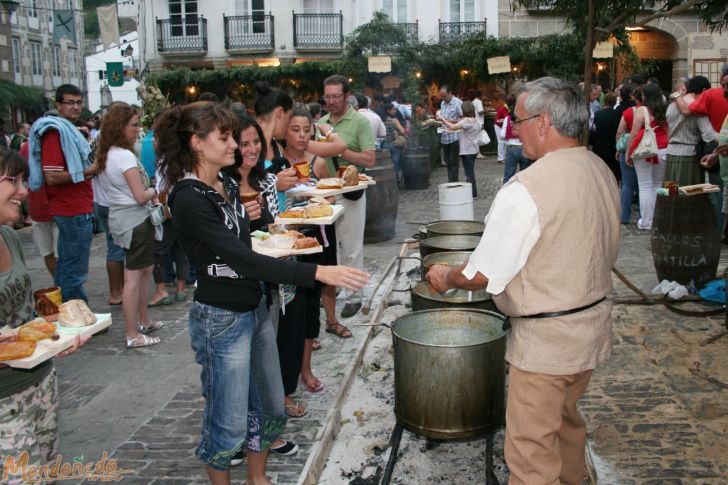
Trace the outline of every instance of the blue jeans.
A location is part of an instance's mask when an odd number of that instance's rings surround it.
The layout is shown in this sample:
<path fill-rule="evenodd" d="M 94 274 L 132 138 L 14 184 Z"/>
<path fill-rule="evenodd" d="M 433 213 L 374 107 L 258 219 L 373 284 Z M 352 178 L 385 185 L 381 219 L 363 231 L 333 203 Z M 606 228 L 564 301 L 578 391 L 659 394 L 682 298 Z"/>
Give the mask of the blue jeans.
<path fill-rule="evenodd" d="M 202 366 L 201 377 L 202 393 L 206 400 L 200 441 L 195 454 L 209 466 L 219 470 L 230 469 L 230 460 L 244 445 L 249 451 L 259 452 L 267 450 L 282 431 L 286 421 L 283 390 L 274 330 L 263 298 L 257 310 L 241 313 L 226 310 L 194 301 L 189 312 L 189 329 L 196 362 Z"/>
<path fill-rule="evenodd" d="M 477 190 L 475 176 L 474 171 L 474 167 L 475 161 L 477 154 L 472 154 L 468 155 L 460 155 L 461 160 L 463 167 L 464 172 L 467 182 L 471 183 L 472 189 L 472 196 L 477 198 Z"/>
<path fill-rule="evenodd" d="M 620 219 L 622 224 L 629 224 L 631 217 L 631 208 L 634 197 L 638 190 L 638 184 L 637 175 L 634 167 L 628 166 L 625 162 L 625 154 L 619 151 L 620 157 L 621 181 L 620 197 L 621 203 L 621 214 Z"/>
<path fill-rule="evenodd" d="M 86 214 L 75 216 L 53 216 L 59 231 L 58 244 L 58 256 L 55 277 L 55 285 L 61 288 L 63 302 L 73 299 L 81 299 L 88 302 L 88 297 L 84 287 L 88 275 L 90 252 L 93 235 L 93 227 L 92 214 Z"/>
<path fill-rule="evenodd" d="M 123 248 L 114 243 L 109 226 L 109 209 L 108 207 L 97 204 L 96 209 L 97 214 L 103 226 L 103 229 L 105 233 L 107 245 L 107 249 L 106 260 L 113 262 L 123 262 L 125 259 L 125 252 Z"/>
<path fill-rule="evenodd" d="M 521 171 L 529 167 L 532 161 L 522 156 L 522 146 L 518 145 L 506 145 L 506 147 L 504 177 L 504 183 L 508 182 L 508 180 L 516 174 L 516 167 Z"/>
<path fill-rule="evenodd" d="M 396 146 L 390 142 L 382 142 L 382 148 L 390 151 L 391 158 L 393 163 L 398 182 L 402 179 L 402 171 L 401 164 L 403 153 L 403 148 Z"/>

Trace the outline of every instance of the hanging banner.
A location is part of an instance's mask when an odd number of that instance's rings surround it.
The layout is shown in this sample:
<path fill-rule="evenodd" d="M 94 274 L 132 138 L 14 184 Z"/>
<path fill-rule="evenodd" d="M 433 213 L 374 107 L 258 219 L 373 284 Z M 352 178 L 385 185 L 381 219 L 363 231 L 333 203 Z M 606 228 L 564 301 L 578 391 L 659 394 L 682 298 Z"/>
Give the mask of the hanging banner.
<path fill-rule="evenodd" d="M 510 56 L 501 56 L 487 59 L 488 69 L 489 74 L 507 73 L 511 71 Z"/>
<path fill-rule="evenodd" d="M 384 73 L 391 72 L 391 57 L 387 56 L 372 56 L 368 58 L 368 71 L 371 72 Z"/>
<path fill-rule="evenodd" d="M 108 85 L 112 87 L 116 87 L 123 86 L 125 80 L 124 75 L 123 62 L 106 62 L 106 73 Z"/>
<path fill-rule="evenodd" d="M 118 23 L 117 4 L 113 2 L 113 4 L 101 7 L 97 7 L 97 16 L 99 24 L 100 36 L 102 42 L 105 48 L 119 43 L 119 30 Z"/>
<path fill-rule="evenodd" d="M 609 41 L 604 41 L 602 42 L 598 42 L 594 48 L 592 58 L 613 58 L 613 44 Z"/>
<path fill-rule="evenodd" d="M 61 38 L 65 37 L 76 45 L 77 41 L 73 10 L 53 10 L 53 42 L 57 44 L 60 43 Z"/>

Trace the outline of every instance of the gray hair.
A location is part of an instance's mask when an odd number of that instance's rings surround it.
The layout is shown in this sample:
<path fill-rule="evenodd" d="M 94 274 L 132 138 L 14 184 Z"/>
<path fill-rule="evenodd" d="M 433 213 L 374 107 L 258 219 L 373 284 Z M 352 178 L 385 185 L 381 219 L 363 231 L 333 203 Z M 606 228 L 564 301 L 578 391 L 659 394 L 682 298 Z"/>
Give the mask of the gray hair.
<path fill-rule="evenodd" d="M 550 117 L 554 127 L 561 135 L 573 138 L 580 138 L 588 124 L 589 112 L 582 91 L 575 85 L 554 77 L 543 77 L 534 81 L 528 82 L 521 86 L 517 94 L 520 98 L 523 93 L 528 93 L 523 106 L 529 115 L 546 114 Z"/>
<path fill-rule="evenodd" d="M 358 102 L 356 96 L 352 95 L 347 98 L 347 102 L 354 110 L 358 109 Z"/>

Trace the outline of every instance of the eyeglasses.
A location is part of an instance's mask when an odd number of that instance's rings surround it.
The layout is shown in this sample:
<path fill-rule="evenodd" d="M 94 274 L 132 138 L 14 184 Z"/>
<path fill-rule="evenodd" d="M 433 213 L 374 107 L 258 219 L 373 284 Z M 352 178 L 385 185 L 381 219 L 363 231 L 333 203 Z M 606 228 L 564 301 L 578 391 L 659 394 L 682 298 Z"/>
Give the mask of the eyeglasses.
<path fill-rule="evenodd" d="M 326 95 L 325 94 L 324 99 L 328 101 L 336 101 L 341 100 L 344 96 L 343 92 L 342 94 Z"/>
<path fill-rule="evenodd" d="M 67 101 L 62 101 L 58 103 L 68 106 L 75 106 L 73 105 L 82 106 L 83 104 L 83 100 L 71 100 Z"/>
<path fill-rule="evenodd" d="M 28 181 L 17 178 L 19 177 L 7 176 L 0 176 L 0 182 L 7 181 L 9 181 L 15 185 L 18 190 L 23 189 L 27 190 L 29 187 Z"/>
<path fill-rule="evenodd" d="M 540 116 L 540 114 L 535 115 L 528 117 L 524 119 L 518 119 L 514 111 L 511 116 L 511 120 L 513 125 L 517 125 L 528 120 L 536 118 Z"/>

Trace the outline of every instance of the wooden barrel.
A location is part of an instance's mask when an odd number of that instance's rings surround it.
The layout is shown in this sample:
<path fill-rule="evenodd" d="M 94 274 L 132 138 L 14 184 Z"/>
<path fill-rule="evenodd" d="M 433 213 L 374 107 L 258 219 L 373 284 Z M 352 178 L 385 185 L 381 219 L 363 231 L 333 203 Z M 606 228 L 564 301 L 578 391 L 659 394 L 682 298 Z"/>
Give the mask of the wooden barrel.
<path fill-rule="evenodd" d="M 375 243 L 389 240 L 395 237 L 398 202 L 398 186 L 397 179 L 389 150 L 376 151 L 376 166 L 365 172 L 376 180 L 376 185 L 371 185 L 367 188 L 366 199 L 366 218 L 364 236 L 364 243 Z"/>
<path fill-rule="evenodd" d="M 416 149 L 408 149 L 404 154 L 402 161 L 402 168 L 405 188 L 409 190 L 421 190 L 430 187 L 430 173 L 431 169 L 430 164 L 428 150 Z"/>
<path fill-rule="evenodd" d="M 698 288 L 715 279 L 720 255 L 720 233 L 718 229 L 713 207 L 707 194 L 691 196 L 657 196 L 651 236 L 651 248 L 658 281 L 665 279 L 687 285 L 692 279 Z"/>

